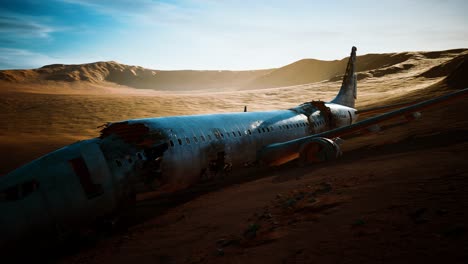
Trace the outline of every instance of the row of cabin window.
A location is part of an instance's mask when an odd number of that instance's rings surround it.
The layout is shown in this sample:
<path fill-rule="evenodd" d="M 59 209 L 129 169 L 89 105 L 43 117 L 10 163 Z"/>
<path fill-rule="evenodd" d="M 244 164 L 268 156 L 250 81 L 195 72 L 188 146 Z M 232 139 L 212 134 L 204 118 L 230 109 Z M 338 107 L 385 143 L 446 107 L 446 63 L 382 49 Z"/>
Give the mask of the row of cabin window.
<path fill-rule="evenodd" d="M 315 127 L 319 127 L 317 126 L 321 125 L 325 124 L 325 121 L 323 120 L 319 120 L 321 121 L 313 122 L 313 126 Z"/>
<path fill-rule="evenodd" d="M 303 127 L 307 127 L 307 123 L 301 122 L 299 123 L 288 125 L 279 125 L 278 128 L 283 129 L 290 129 Z M 206 140 L 210 141 L 212 139 L 211 135 L 208 134 L 206 139 L 203 135 L 201 137 L 200 135 L 200 140 L 195 136 L 194 135 L 193 140 L 196 144 L 200 141 L 205 142 Z M 270 132 L 274 131 L 274 127 L 265 127 L 263 128 L 257 128 L 258 133 L 266 132 Z M 228 138 L 232 134 L 233 137 L 237 137 L 237 134 L 240 138 L 243 134 L 239 131 L 238 130 L 237 133 L 234 131 L 230 132 L 227 132 L 226 134 Z M 213 135 L 218 139 L 224 138 L 224 134 L 222 132 L 216 131 Z M 176 142 L 180 145 L 183 145 L 183 139 L 178 138 Z M 252 131 L 249 129 L 246 131 L 244 131 L 245 135 L 251 135 Z M 185 139 L 187 145 L 191 143 L 190 138 L 186 137 Z M 175 146 L 174 140 L 170 140 L 169 142 L 171 147 Z"/>

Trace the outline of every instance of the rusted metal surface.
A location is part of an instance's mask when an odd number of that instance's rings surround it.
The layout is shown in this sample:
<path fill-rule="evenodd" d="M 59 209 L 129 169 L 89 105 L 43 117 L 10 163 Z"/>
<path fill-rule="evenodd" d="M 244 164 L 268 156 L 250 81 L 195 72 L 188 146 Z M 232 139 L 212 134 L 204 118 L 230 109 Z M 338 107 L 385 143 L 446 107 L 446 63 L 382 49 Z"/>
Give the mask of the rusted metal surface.
<path fill-rule="evenodd" d="M 116 135 L 117 136 L 127 143 L 136 144 L 138 145 L 144 142 L 148 135 L 149 129 L 148 127 L 141 123 L 135 123 L 131 124 L 127 121 L 121 122 L 108 124 L 102 129 L 100 137 L 101 139 L 112 135 Z"/>

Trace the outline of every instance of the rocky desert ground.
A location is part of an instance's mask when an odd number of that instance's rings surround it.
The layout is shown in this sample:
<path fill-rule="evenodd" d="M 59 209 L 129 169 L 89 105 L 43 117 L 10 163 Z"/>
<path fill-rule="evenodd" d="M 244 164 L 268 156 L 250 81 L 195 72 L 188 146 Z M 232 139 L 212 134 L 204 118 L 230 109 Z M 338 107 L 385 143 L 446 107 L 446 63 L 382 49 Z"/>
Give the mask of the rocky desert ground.
<path fill-rule="evenodd" d="M 326 263 L 466 263 L 468 259 L 468 164 L 468 119 L 466 99 L 425 111 L 422 119 L 374 134 L 348 139 L 344 147 L 344 157 L 336 162 L 302 167 L 290 164 L 274 169 L 239 172 L 219 181 L 195 187 L 190 190 L 159 201 L 143 201 L 136 207 L 135 223 L 124 230 L 101 236 L 90 244 L 81 245 L 67 253 L 49 252 L 43 258 L 60 263 Z M 222 112 L 241 111 L 246 104 L 250 111 L 288 108 L 309 100 L 329 100 L 338 92 L 347 59 L 334 61 L 302 60 L 280 68 L 244 72 L 206 71 L 157 71 L 110 62 L 103 62 L 80 65 L 51 65 L 31 70 L 0 71 L 0 175 L 5 173 L 43 154 L 81 139 L 98 136 L 100 125 L 109 122 L 135 118 Z M 358 108 L 428 99 L 454 90 L 468 87 L 468 49 L 443 51 L 358 55 Z"/>

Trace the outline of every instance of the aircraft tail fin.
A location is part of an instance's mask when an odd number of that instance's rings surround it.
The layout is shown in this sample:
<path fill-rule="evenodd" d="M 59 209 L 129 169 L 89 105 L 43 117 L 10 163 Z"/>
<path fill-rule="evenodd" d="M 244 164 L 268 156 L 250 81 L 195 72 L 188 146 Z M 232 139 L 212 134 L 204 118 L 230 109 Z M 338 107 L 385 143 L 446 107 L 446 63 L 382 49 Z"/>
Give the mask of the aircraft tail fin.
<path fill-rule="evenodd" d="M 353 46 L 351 52 L 343 79 L 342 85 L 340 90 L 337 96 L 329 102 L 342 105 L 355 108 L 355 100 L 357 97 L 357 80 L 355 71 L 355 67 L 356 53 L 357 48 Z"/>

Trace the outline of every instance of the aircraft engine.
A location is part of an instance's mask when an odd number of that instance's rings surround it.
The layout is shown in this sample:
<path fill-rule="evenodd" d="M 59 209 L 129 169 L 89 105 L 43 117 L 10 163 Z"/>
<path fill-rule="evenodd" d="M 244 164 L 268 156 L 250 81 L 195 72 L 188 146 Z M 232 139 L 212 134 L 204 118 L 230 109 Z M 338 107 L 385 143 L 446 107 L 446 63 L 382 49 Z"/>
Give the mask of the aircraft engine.
<path fill-rule="evenodd" d="M 406 120 L 408 121 L 419 120 L 422 116 L 423 115 L 419 112 L 415 112 L 411 113 L 407 115 L 405 115 Z"/>
<path fill-rule="evenodd" d="M 259 159 L 261 163 L 270 166 L 278 166 L 294 160 L 298 159 L 300 163 L 304 164 L 322 162 L 333 160 L 341 156 L 341 151 L 339 145 L 343 141 L 338 138 L 332 140 L 327 138 L 317 137 L 319 138 L 310 138 L 304 141 L 292 141 L 283 143 L 273 144 L 269 146 L 259 153 Z"/>
<path fill-rule="evenodd" d="M 326 138 L 314 138 L 309 141 L 302 144 L 300 148 L 299 155 L 299 161 L 304 164 L 323 162 L 334 160 L 341 156 L 342 154 L 340 147 L 337 141 Z"/>

